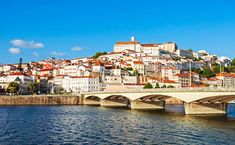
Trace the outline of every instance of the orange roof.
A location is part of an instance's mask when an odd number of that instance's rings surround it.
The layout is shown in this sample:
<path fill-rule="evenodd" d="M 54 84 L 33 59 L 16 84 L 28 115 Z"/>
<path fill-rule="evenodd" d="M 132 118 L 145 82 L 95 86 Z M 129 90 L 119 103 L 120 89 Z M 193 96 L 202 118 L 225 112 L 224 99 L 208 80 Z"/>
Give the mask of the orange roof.
<path fill-rule="evenodd" d="M 17 72 L 10 74 L 10 76 L 23 76 L 25 75 L 21 72 Z"/>
<path fill-rule="evenodd" d="M 145 64 L 143 62 L 139 61 L 135 61 L 132 63 L 137 64 Z"/>
<path fill-rule="evenodd" d="M 220 79 L 214 77 L 212 78 L 207 79 L 210 81 L 216 81 Z"/>
<path fill-rule="evenodd" d="M 94 78 L 96 77 L 88 76 L 71 76 L 71 78 Z"/>
<path fill-rule="evenodd" d="M 176 83 L 176 82 L 172 80 L 166 80 L 168 79 L 162 81 L 165 83 Z"/>
<path fill-rule="evenodd" d="M 189 74 L 177 74 L 174 76 L 185 77 L 189 77 Z"/>
<path fill-rule="evenodd" d="M 145 47 L 158 47 L 158 44 L 141 44 Z"/>
<path fill-rule="evenodd" d="M 139 42 L 135 41 L 131 41 L 127 42 L 117 42 L 116 45 L 128 45 L 137 44 L 141 44 Z"/>
<path fill-rule="evenodd" d="M 235 77 L 235 74 L 227 73 L 220 73 L 222 74 L 218 73 L 217 72 L 216 77 L 224 76 L 222 77 Z"/>

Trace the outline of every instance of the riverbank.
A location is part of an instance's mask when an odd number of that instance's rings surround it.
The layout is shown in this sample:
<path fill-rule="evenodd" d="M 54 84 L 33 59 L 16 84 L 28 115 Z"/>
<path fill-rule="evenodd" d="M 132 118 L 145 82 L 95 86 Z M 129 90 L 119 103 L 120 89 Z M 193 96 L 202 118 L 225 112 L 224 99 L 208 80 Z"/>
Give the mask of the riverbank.
<path fill-rule="evenodd" d="M 80 98 L 79 96 L 65 95 L 30 95 L 28 96 L 0 96 L 0 106 L 5 106 L 24 105 L 79 105 L 81 101 L 79 100 Z M 175 104 L 180 105 L 178 104 L 183 104 L 183 102 L 174 98 L 171 98 L 166 100 L 166 104 Z"/>
<path fill-rule="evenodd" d="M 5 106 L 24 105 L 78 105 L 79 103 L 79 96 L 55 95 L 49 95 L 37 96 L 31 95 L 33 96 L 0 96 L 0 105 L 3 106 L 7 105 Z"/>

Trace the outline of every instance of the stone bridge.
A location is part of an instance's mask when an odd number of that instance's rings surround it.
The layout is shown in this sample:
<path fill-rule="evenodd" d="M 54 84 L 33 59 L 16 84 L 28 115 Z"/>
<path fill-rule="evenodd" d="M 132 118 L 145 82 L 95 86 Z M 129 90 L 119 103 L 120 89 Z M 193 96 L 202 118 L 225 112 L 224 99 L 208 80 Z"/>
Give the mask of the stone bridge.
<path fill-rule="evenodd" d="M 101 92 L 93 93 L 81 94 L 81 104 L 88 105 L 97 105 L 109 107 L 128 107 L 132 109 L 164 109 L 165 105 L 165 100 L 170 98 L 174 98 L 180 100 L 184 102 L 184 106 L 185 114 L 201 114 L 222 113 L 226 113 L 227 109 L 227 105 L 229 101 L 235 100 L 235 91 L 231 90 L 205 90 L 187 89 L 183 90 L 173 89 L 157 89 L 153 90 L 147 90 L 115 92 Z"/>

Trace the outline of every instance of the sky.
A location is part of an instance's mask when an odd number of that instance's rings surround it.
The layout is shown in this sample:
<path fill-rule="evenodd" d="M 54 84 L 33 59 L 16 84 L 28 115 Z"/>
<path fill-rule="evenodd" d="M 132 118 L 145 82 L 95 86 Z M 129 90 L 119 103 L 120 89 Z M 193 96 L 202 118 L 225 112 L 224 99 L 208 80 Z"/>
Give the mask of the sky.
<path fill-rule="evenodd" d="M 52 57 L 63 59 L 91 56 L 98 51 L 107 51 L 109 52 L 113 50 L 113 45 L 118 41 L 129 41 L 131 36 L 135 36 L 137 40 L 142 43 L 162 43 L 170 41 L 176 42 L 179 48 L 186 49 L 192 48 L 194 50 L 206 50 L 213 54 L 235 58 L 235 1 L 233 0 L 0 0 L 0 63 L 17 63 L 21 57 L 24 62 L 41 60 Z"/>

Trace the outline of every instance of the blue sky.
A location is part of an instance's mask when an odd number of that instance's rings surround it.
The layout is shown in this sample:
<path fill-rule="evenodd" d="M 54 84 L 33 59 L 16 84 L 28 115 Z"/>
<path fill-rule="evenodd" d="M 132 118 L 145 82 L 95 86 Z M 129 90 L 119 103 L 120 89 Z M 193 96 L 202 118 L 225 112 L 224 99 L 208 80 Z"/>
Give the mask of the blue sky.
<path fill-rule="evenodd" d="M 137 40 L 143 43 L 160 43 L 170 41 L 176 42 L 180 48 L 186 49 L 191 48 L 195 50 L 205 49 L 212 53 L 222 56 L 226 55 L 232 58 L 235 57 L 235 8 L 235 1 L 231 0 L 163 0 L 96 0 L 0 0 L 0 63 L 12 63 L 17 62 L 21 56 L 24 61 L 39 60 L 51 57 L 62 58 L 72 58 L 92 55 L 97 51 L 112 51 L 113 44 L 117 41 L 128 41 L 132 35 L 136 36 Z M 76 51 L 71 51 L 74 46 Z"/>

